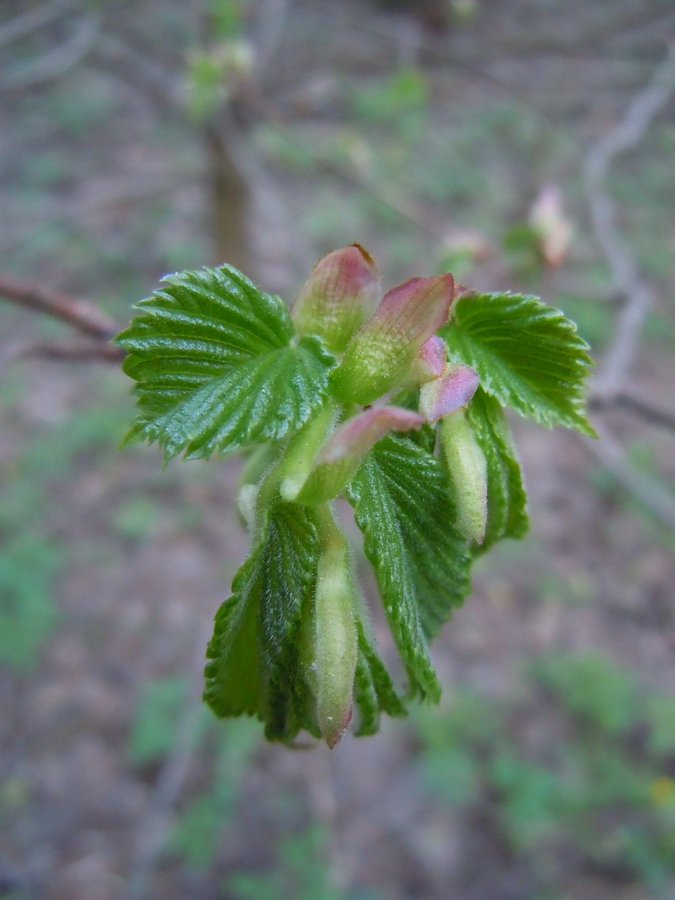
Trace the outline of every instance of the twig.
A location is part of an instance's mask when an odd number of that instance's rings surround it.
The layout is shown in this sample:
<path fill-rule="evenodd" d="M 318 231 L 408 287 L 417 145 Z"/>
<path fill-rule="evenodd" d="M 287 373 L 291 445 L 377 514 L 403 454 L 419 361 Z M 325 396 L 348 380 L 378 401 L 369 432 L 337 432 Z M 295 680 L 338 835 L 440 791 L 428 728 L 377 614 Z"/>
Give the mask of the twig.
<path fill-rule="evenodd" d="M 32 343 L 15 349 L 10 355 L 9 360 L 36 358 L 67 362 L 94 362 L 98 361 L 119 363 L 126 355 L 126 351 L 111 344 L 102 342 L 89 345 L 76 345 L 49 343 Z"/>
<path fill-rule="evenodd" d="M 134 206 L 157 197 L 165 198 L 169 194 L 198 183 L 200 176 L 190 171 L 179 170 L 150 182 L 138 183 L 134 182 L 115 192 L 103 193 L 88 203 L 81 203 L 55 211 L 51 217 L 42 216 L 38 221 L 21 232 L 8 235 L 4 241 L 0 241 L 0 253 L 5 254 L 14 252 L 42 233 L 58 227 L 73 229 L 88 227 L 84 224 L 93 217 L 110 211 L 114 207 L 124 205 Z"/>
<path fill-rule="evenodd" d="M 55 19 L 59 17 L 69 4 L 67 0 L 54 0 L 54 2 L 47 3 L 41 7 L 29 10 L 25 13 L 14 18 L 0 28 L 0 47 L 10 43 L 45 26 Z"/>
<path fill-rule="evenodd" d="M 89 301 L 72 297 L 32 280 L 28 280 L 5 274 L 0 274 L 0 296 L 22 306 L 59 319 L 69 324 L 77 331 L 100 340 L 110 340 L 121 330 L 116 323 Z"/>
<path fill-rule="evenodd" d="M 619 392 L 611 395 L 591 395 L 588 404 L 590 409 L 601 411 L 613 409 L 630 412 L 634 414 L 649 424 L 657 426 L 675 432 L 675 414 L 659 409 L 639 398 L 625 392 Z"/>
<path fill-rule="evenodd" d="M 117 35 L 103 34 L 98 42 L 92 61 L 94 65 L 103 69 L 145 95 L 155 107 L 156 112 L 165 115 L 184 115 L 181 79 L 151 58 L 149 54 L 137 51 L 131 44 Z"/>
<path fill-rule="evenodd" d="M 614 289 L 625 298 L 625 304 L 620 314 L 615 334 L 601 368 L 592 385 L 591 402 L 597 407 L 622 403 L 638 413 L 671 428 L 671 417 L 633 398 L 628 401 L 621 386 L 637 353 L 641 326 L 654 301 L 654 292 L 650 285 L 641 279 L 633 254 L 622 238 L 617 227 L 615 204 L 605 185 L 610 166 L 616 157 L 639 142 L 657 113 L 669 99 L 675 86 L 675 45 L 670 45 L 667 58 L 657 70 L 648 86 L 633 100 L 619 125 L 598 141 L 588 153 L 584 172 L 591 216 L 596 238 L 606 257 L 611 271 Z M 637 471 L 631 464 L 620 444 L 604 429 L 596 428 L 601 441 L 583 441 L 586 445 L 623 486 L 670 528 L 675 528 L 675 497 L 657 480 Z"/>
<path fill-rule="evenodd" d="M 82 17 L 79 26 L 72 36 L 57 47 L 42 55 L 38 56 L 34 62 L 9 72 L 0 79 L 0 91 L 22 90 L 59 77 L 80 62 L 92 48 L 98 36 L 101 17 L 97 15 Z"/>
<path fill-rule="evenodd" d="M 671 529 L 675 529 L 675 498 L 660 481 L 636 470 L 627 458 L 624 450 L 614 437 L 594 423 L 600 440 L 583 439 L 585 446 L 596 456 L 609 472 L 664 524 Z"/>
<path fill-rule="evenodd" d="M 616 156 L 636 145 L 641 139 L 657 113 L 669 99 L 675 86 L 675 45 L 671 45 L 666 60 L 657 70 L 650 84 L 636 96 L 618 126 L 596 142 L 587 155 L 584 174 L 592 222 L 596 238 L 610 266 L 614 289 L 627 299 L 619 317 L 614 338 L 605 357 L 600 372 L 594 380 L 593 389 L 595 393 L 608 395 L 617 392 L 636 354 L 641 326 L 654 300 L 654 292 L 650 285 L 640 278 L 632 252 L 622 238 L 617 228 L 615 204 L 606 189 L 605 182 L 610 166 Z"/>
<path fill-rule="evenodd" d="M 275 56 L 281 44 L 284 32 L 286 27 L 292 0 L 264 0 L 260 7 L 258 14 L 257 33 L 257 46 L 256 73 L 259 79 L 261 72 L 265 72 L 269 67 Z"/>

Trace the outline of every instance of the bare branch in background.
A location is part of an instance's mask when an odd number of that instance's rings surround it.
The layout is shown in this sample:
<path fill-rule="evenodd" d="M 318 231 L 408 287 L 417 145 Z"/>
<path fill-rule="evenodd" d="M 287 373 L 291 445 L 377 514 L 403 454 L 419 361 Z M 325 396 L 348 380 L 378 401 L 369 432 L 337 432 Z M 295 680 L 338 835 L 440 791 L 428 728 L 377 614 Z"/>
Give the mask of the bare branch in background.
<path fill-rule="evenodd" d="M 175 170 L 152 181 L 148 179 L 126 183 L 123 188 L 109 192 L 100 192 L 91 201 L 59 206 L 51 215 L 42 217 L 32 225 L 0 242 L 0 253 L 10 253 L 14 252 L 39 235 L 52 229 L 68 227 L 75 230 L 89 227 L 90 220 L 94 217 L 106 214 L 117 207 L 129 206 L 135 207 L 146 202 L 162 198 L 188 187 L 199 184 L 200 180 L 199 174 L 188 170 Z"/>
<path fill-rule="evenodd" d="M 620 314 L 615 334 L 592 386 L 590 404 L 600 409 L 617 406 L 637 414 L 649 421 L 667 428 L 675 427 L 674 417 L 650 406 L 622 391 L 622 386 L 637 353 L 642 325 L 655 299 L 653 288 L 640 276 L 633 253 L 618 231 L 615 204 L 605 185 L 611 165 L 617 156 L 638 144 L 656 115 L 671 97 L 675 86 L 675 44 L 672 44 L 664 62 L 657 70 L 648 86 L 636 96 L 619 125 L 595 143 L 587 157 L 584 171 L 588 200 L 595 236 L 609 264 L 615 291 L 626 300 Z M 638 472 L 630 462 L 621 446 L 609 432 L 596 427 L 601 441 L 584 441 L 586 445 L 623 486 L 670 528 L 675 528 L 675 499 L 664 485 L 644 473 Z"/>
<path fill-rule="evenodd" d="M 69 0 L 53 0 L 53 2 L 46 3 L 42 6 L 30 10 L 23 14 L 16 17 L 0 27 L 0 47 L 24 37 L 36 31 L 60 17 L 63 12 L 69 5 Z"/>
<path fill-rule="evenodd" d="M 631 394 L 624 392 L 618 392 L 608 396 L 592 394 L 589 400 L 589 409 L 603 411 L 611 409 L 625 411 L 631 413 L 649 424 L 675 432 L 675 414 L 656 408 L 651 404 Z"/>
<path fill-rule="evenodd" d="M 97 44 L 93 64 L 141 92 L 155 107 L 157 112 L 167 115 L 183 114 L 183 100 L 181 96 L 182 78 L 146 54 L 140 52 L 117 34 L 103 33 Z"/>
<path fill-rule="evenodd" d="M 593 393 L 608 395 L 618 391 L 636 355 L 641 326 L 654 301 L 654 292 L 651 286 L 640 277 L 633 253 L 620 234 L 616 222 L 615 204 L 605 185 L 610 166 L 618 155 L 635 146 L 643 137 L 654 117 L 670 98 L 675 87 L 675 45 L 671 45 L 666 60 L 657 70 L 650 84 L 636 96 L 618 126 L 596 142 L 588 154 L 584 172 L 589 206 L 595 235 L 610 267 L 614 289 L 627 300 L 619 317 L 616 333 L 593 385 Z"/>
<path fill-rule="evenodd" d="M 0 78 L 0 91 L 12 91 L 25 89 L 60 77 L 80 62 L 91 50 L 99 35 L 100 15 L 82 16 L 74 33 L 60 45 L 45 53 L 37 55 L 33 61 L 9 71 Z"/>
<path fill-rule="evenodd" d="M 81 333 L 100 340 L 110 340 L 121 330 L 117 324 L 90 301 L 72 297 L 35 281 L 28 280 L 5 274 L 0 274 L 0 296 L 18 305 L 62 320 Z"/>
<path fill-rule="evenodd" d="M 619 443 L 610 433 L 595 425 L 600 440 L 583 438 L 584 444 L 613 476 L 642 504 L 650 510 L 660 521 L 671 529 L 675 529 L 675 496 L 665 487 L 661 481 L 637 470 L 627 457 L 625 452 Z"/>
<path fill-rule="evenodd" d="M 289 11 L 292 0 L 263 0 L 258 13 L 256 51 L 256 68 L 258 72 L 266 70 L 274 58 L 281 44 L 287 23 Z"/>
<path fill-rule="evenodd" d="M 11 354 L 10 360 L 37 358 L 68 362 L 112 362 L 119 363 L 126 355 L 125 351 L 111 344 L 105 343 L 86 345 L 77 345 L 35 342 L 15 349 Z"/>

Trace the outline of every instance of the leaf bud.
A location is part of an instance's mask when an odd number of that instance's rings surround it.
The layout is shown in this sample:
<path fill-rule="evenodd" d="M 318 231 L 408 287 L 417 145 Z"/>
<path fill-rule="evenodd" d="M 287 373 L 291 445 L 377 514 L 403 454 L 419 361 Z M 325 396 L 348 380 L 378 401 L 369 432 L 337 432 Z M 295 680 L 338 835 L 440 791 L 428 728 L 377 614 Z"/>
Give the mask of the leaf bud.
<path fill-rule="evenodd" d="M 354 244 L 348 247 L 333 251 L 319 261 L 315 266 L 292 306 L 292 315 L 299 335 L 313 334 L 322 337 L 331 351 L 342 352 L 352 336 L 374 310 L 380 296 L 379 276 L 373 259 L 360 245 Z"/>
<path fill-rule="evenodd" d="M 297 502 L 315 505 L 326 502 L 337 496 L 353 477 L 364 455 L 391 430 L 405 432 L 419 428 L 424 424 L 424 417 L 416 412 L 393 406 L 383 406 L 365 410 L 341 425 L 320 448 L 314 460 L 313 467 L 304 485 L 295 498 Z"/>
<path fill-rule="evenodd" d="M 331 541 L 319 558 L 316 583 L 314 631 L 316 656 L 314 666 L 318 723 L 322 736 L 330 748 L 334 747 L 342 737 L 352 718 L 352 698 L 358 646 L 355 605 L 356 589 L 350 567 L 347 543 L 333 522 Z"/>
<path fill-rule="evenodd" d="M 394 388 L 402 386 L 409 382 L 423 346 L 447 320 L 454 293 L 454 280 L 450 274 L 429 278 L 416 278 L 399 285 L 388 292 L 373 315 L 356 333 L 348 344 L 341 364 L 333 374 L 333 386 L 343 401 L 367 405 Z"/>
<path fill-rule="evenodd" d="M 440 428 L 440 437 L 445 459 L 452 484 L 457 513 L 457 526 L 466 539 L 482 543 L 485 533 L 487 518 L 487 463 L 483 452 L 465 415 L 464 410 L 460 408 L 455 412 L 442 418 Z"/>

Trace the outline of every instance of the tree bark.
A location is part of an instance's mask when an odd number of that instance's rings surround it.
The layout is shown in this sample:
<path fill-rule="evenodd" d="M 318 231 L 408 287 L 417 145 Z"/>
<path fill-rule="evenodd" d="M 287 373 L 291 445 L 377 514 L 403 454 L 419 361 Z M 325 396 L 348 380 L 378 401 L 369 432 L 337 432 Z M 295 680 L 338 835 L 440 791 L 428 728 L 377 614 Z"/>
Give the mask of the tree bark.
<path fill-rule="evenodd" d="M 233 154 L 222 131 L 208 126 L 204 131 L 206 149 L 208 157 L 207 175 L 208 183 L 208 224 L 212 242 L 214 263 L 219 264 L 226 262 L 245 272 L 251 272 L 251 249 L 248 234 L 248 227 L 250 192 L 246 181 L 239 169 Z"/>

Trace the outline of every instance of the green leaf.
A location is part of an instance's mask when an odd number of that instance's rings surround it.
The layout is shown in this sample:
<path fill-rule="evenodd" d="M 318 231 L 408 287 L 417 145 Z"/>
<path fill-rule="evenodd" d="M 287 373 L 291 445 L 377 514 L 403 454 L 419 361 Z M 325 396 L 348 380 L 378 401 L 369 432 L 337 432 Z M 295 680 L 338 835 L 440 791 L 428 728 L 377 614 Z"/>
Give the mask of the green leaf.
<path fill-rule="evenodd" d="M 303 727 L 318 735 L 311 693 L 305 678 L 301 656 L 303 618 L 310 614 L 318 559 L 318 542 L 314 511 L 310 508 L 277 501 L 262 518 L 256 542 L 248 559 L 233 580 L 232 595 L 221 607 L 216 616 L 214 634 L 207 651 L 206 684 L 204 699 L 218 716 L 256 715 L 266 722 L 266 736 L 272 740 L 292 740 Z"/>
<path fill-rule="evenodd" d="M 483 389 L 504 404 L 548 427 L 559 425 L 575 428 L 591 437 L 596 435 L 585 414 L 585 380 L 592 364 L 587 345 L 579 336 L 575 325 L 560 311 L 547 306 L 534 296 L 504 293 L 465 295 L 454 304 L 451 321 L 441 331 L 452 359 L 469 365 L 478 372 Z"/>
<path fill-rule="evenodd" d="M 455 527 L 455 510 L 450 497 L 447 476 L 437 459 L 409 439 L 389 436 L 377 444 L 365 458 L 347 491 L 359 527 L 364 535 L 364 549 L 375 571 L 386 614 L 410 681 L 410 692 L 437 702 L 440 696 L 440 687 L 428 651 L 428 641 L 449 617 L 453 607 L 459 606 L 469 590 L 470 553 Z"/>
<path fill-rule="evenodd" d="M 302 637 L 303 613 L 306 622 L 311 619 L 319 551 L 319 542 L 315 516 L 309 509 L 303 510 L 295 503 L 280 503 L 273 508 L 267 540 L 263 549 L 258 639 L 267 677 L 267 698 L 266 735 L 268 739 L 290 741 L 304 728 L 318 736 L 313 696 L 305 678 L 301 655 L 304 643 Z"/>
<path fill-rule="evenodd" d="M 487 463 L 488 492 L 487 497 L 487 524 L 483 543 L 473 549 L 476 554 L 481 553 L 503 538 L 522 538 L 528 529 L 527 501 L 520 466 L 501 403 L 479 388 L 465 411 Z"/>
<path fill-rule="evenodd" d="M 364 736 L 374 734 L 379 730 L 380 713 L 384 712 L 393 717 L 405 717 L 407 713 L 405 706 L 396 693 L 391 678 L 370 639 L 363 621 L 357 618 L 358 646 L 358 654 L 354 686 L 354 699 L 359 711 L 359 723 L 354 736 Z"/>
<path fill-rule="evenodd" d="M 215 618 L 214 633 L 207 649 L 207 658 L 211 660 L 205 668 L 206 683 L 204 699 L 216 715 L 223 717 L 247 714 L 264 718 L 264 677 L 257 643 L 258 613 L 264 573 L 262 569 L 261 549 L 258 545 L 238 571 L 232 585 L 232 594 L 220 607 Z"/>
<path fill-rule="evenodd" d="M 158 441 L 168 460 L 184 450 L 187 457 L 205 457 L 216 451 L 223 453 L 265 440 L 278 440 L 300 427 L 325 399 L 328 373 L 335 360 L 318 339 L 312 337 L 290 346 L 295 329 L 282 299 L 262 292 L 233 267 L 184 272 L 166 279 L 167 286 L 136 306 L 140 313 L 114 343 L 129 351 L 123 370 L 136 381 L 139 414 L 126 440 Z"/>

